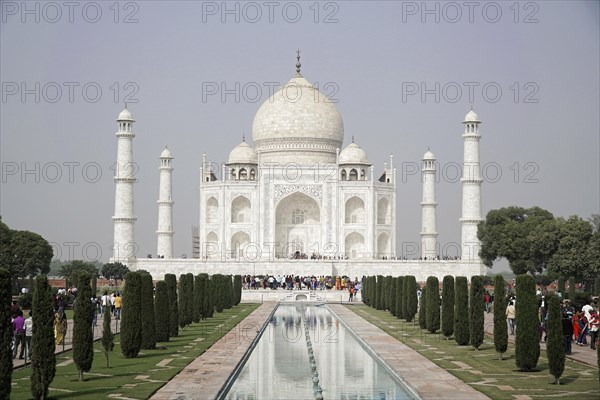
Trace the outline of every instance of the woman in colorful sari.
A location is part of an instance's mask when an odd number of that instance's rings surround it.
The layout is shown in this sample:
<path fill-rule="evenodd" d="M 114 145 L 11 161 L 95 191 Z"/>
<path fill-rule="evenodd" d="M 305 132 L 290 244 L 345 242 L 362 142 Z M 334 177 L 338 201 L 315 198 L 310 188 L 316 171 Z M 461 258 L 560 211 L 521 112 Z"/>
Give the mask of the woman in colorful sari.
<path fill-rule="evenodd" d="M 66 315 L 63 308 L 60 308 L 58 312 L 55 315 L 54 324 L 55 344 L 60 346 L 63 342 L 67 331 L 67 320 Z"/>

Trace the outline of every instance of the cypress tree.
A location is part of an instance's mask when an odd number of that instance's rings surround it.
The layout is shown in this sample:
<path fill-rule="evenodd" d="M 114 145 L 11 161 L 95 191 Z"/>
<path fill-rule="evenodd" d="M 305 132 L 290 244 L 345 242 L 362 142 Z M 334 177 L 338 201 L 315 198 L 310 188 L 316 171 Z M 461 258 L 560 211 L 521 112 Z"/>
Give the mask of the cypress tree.
<path fill-rule="evenodd" d="M 499 359 L 502 360 L 502 355 L 507 351 L 508 343 L 508 331 L 506 315 L 506 310 L 507 306 L 506 299 L 505 281 L 502 275 L 498 274 L 495 278 L 494 285 L 494 342 L 496 351 L 499 353 Z"/>
<path fill-rule="evenodd" d="M 179 282 L 179 326 L 182 328 L 191 324 L 193 319 L 193 276 L 190 272 L 189 274 L 181 274 Z"/>
<path fill-rule="evenodd" d="M 600 277 L 596 277 L 594 283 L 594 295 L 596 296 L 600 296 Z"/>
<path fill-rule="evenodd" d="M 165 274 L 164 279 L 168 286 L 169 308 L 169 312 L 168 316 L 170 320 L 169 337 L 174 337 L 178 336 L 179 324 L 179 309 L 178 304 L 177 281 L 175 274 Z"/>
<path fill-rule="evenodd" d="M 194 277 L 194 287 L 193 310 L 193 319 L 192 319 L 194 323 L 199 323 L 202 317 L 204 283 L 201 278 L 199 274 Z"/>
<path fill-rule="evenodd" d="M 187 285 L 187 294 L 188 300 L 186 314 L 186 321 L 187 325 L 191 325 L 193 321 L 194 305 L 194 277 L 192 273 L 186 273 Z"/>
<path fill-rule="evenodd" d="M 565 291 L 565 281 L 564 277 L 560 276 L 558 279 L 557 289 L 559 293 L 564 297 L 562 298 L 566 298 L 567 295 Z"/>
<path fill-rule="evenodd" d="M 32 357 L 31 392 L 34 399 L 46 399 L 48 395 L 49 385 L 53 381 L 56 370 L 55 345 L 55 339 L 53 329 L 53 308 L 51 302 L 51 298 L 52 292 L 46 276 L 42 275 L 35 278 L 35 288 L 33 292 L 32 311 L 33 324 L 32 341 Z"/>
<path fill-rule="evenodd" d="M 224 278 L 224 284 L 226 289 L 225 306 L 224 308 L 228 309 L 232 308 L 233 304 L 233 285 L 232 276 L 230 275 L 225 275 Z"/>
<path fill-rule="evenodd" d="M 11 279 L 10 274 L 7 269 L 0 268 L 0 399 L 9 399 L 11 390 L 11 379 L 13 366 L 11 345 L 12 339 L 12 334 L 13 330 L 11 320 Z"/>
<path fill-rule="evenodd" d="M 113 351 L 114 347 L 114 334 L 112 333 L 111 322 L 111 311 L 110 306 L 105 306 L 103 314 L 103 334 L 101 340 L 104 351 L 105 358 L 106 362 L 106 368 L 109 368 L 109 352 Z"/>
<path fill-rule="evenodd" d="M 546 328 L 547 336 L 547 354 L 550 374 L 555 377 L 555 382 L 557 385 L 561 384 L 559 380 L 565 369 L 565 354 L 563 342 L 563 335 L 561 314 L 559 301 L 556 296 L 552 296 L 549 301 L 547 324 Z"/>
<path fill-rule="evenodd" d="M 427 288 L 423 287 L 419 301 L 418 320 L 419 326 L 422 330 L 427 328 L 427 318 L 426 320 L 427 304 L 426 298 Z"/>
<path fill-rule="evenodd" d="M 441 326 L 443 335 L 448 339 L 453 336 L 454 330 L 454 305 L 455 301 L 454 282 L 454 276 L 448 275 L 443 278 L 442 289 L 442 322 Z"/>
<path fill-rule="evenodd" d="M 95 310 L 91 301 L 91 295 L 90 276 L 86 273 L 78 274 L 78 284 L 77 284 L 79 300 L 74 310 L 73 345 L 72 343 L 73 355 L 73 360 L 79 372 L 79 381 L 83 381 L 83 374 L 91 369 L 93 361 L 93 329 L 92 324 Z"/>
<path fill-rule="evenodd" d="M 375 307 L 378 311 L 384 309 L 383 296 L 384 288 L 383 290 L 384 284 L 384 279 L 383 275 L 377 275 L 376 292 L 376 302 Z"/>
<path fill-rule="evenodd" d="M 141 349 L 156 349 L 156 329 L 154 303 L 154 292 L 152 276 L 148 273 L 143 273 L 141 276 L 141 305 L 142 327 Z"/>
<path fill-rule="evenodd" d="M 234 304 L 232 305 L 239 305 L 241 301 L 242 293 L 242 279 L 241 275 L 235 275 L 234 280 Z"/>
<path fill-rule="evenodd" d="M 392 290 L 392 283 L 393 279 L 392 276 L 387 275 L 385 279 L 386 292 L 385 301 L 386 306 L 385 309 L 389 311 L 390 309 L 391 311 Z"/>
<path fill-rule="evenodd" d="M 516 277 L 516 294 L 518 301 L 516 301 L 516 322 L 517 328 L 516 333 L 515 356 L 516 366 L 522 371 L 532 371 L 537 365 L 540 353 L 539 338 L 539 329 L 538 308 L 535 290 L 535 281 L 532 275 L 523 274 Z"/>
<path fill-rule="evenodd" d="M 397 288 L 398 279 L 397 277 L 393 277 L 391 281 L 390 290 L 390 313 L 394 316 L 396 316 L 396 295 L 397 291 L 396 286 Z"/>
<path fill-rule="evenodd" d="M 212 318 L 214 314 L 214 301 L 213 290 L 214 282 L 212 278 L 207 275 L 206 274 L 204 298 L 205 312 L 205 318 Z"/>
<path fill-rule="evenodd" d="M 404 299 L 404 293 L 405 277 L 401 276 L 397 278 L 396 287 L 396 304 L 395 309 L 397 318 L 404 318 L 403 308 L 405 308 Z"/>
<path fill-rule="evenodd" d="M 454 338 L 458 345 L 467 345 L 470 341 L 470 339 L 468 305 L 468 283 L 467 278 L 463 276 L 460 276 L 455 278 L 455 314 L 454 312 L 455 319 Z"/>
<path fill-rule="evenodd" d="M 123 292 L 122 321 L 120 336 L 120 341 L 122 353 L 126 358 L 136 358 L 141 348 L 142 340 L 142 309 L 141 300 L 142 282 L 141 273 L 137 272 L 127 272 L 125 279 L 125 286 Z"/>
<path fill-rule="evenodd" d="M 418 299 L 417 298 L 417 286 L 416 279 L 413 275 L 404 277 L 403 300 L 403 312 L 406 322 L 412 322 L 417 312 Z"/>
<path fill-rule="evenodd" d="M 571 304 L 575 299 L 575 295 L 576 291 L 575 284 L 575 277 L 571 276 L 568 280 L 569 287 L 568 292 L 568 297 L 571 301 Z"/>
<path fill-rule="evenodd" d="M 165 342 L 169 341 L 170 331 L 170 320 L 169 315 L 170 311 L 169 292 L 169 285 L 164 281 L 159 281 L 156 285 L 155 308 L 155 324 L 156 342 Z"/>
<path fill-rule="evenodd" d="M 469 309 L 469 318 L 470 340 L 471 345 L 477 350 L 483 342 L 484 334 L 484 320 L 485 304 L 484 297 L 485 293 L 482 276 L 473 276 L 471 280 L 470 300 Z"/>
<path fill-rule="evenodd" d="M 431 333 L 435 333 L 440 327 L 440 315 L 439 292 L 439 282 L 437 277 L 429 276 L 426 282 L 427 289 L 426 308 L 426 324 L 427 330 Z"/>

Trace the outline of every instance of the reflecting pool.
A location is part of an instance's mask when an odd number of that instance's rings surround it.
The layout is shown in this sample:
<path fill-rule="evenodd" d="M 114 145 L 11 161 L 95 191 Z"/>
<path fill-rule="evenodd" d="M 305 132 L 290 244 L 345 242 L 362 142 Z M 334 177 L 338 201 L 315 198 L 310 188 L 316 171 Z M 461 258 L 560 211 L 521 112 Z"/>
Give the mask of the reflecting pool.
<path fill-rule="evenodd" d="M 323 305 L 301 304 L 281 304 L 274 313 L 267 328 L 226 396 L 227 399 L 317 399 L 321 398 L 328 399 L 409 399 L 413 398 L 406 388 L 363 348 L 350 331 Z"/>

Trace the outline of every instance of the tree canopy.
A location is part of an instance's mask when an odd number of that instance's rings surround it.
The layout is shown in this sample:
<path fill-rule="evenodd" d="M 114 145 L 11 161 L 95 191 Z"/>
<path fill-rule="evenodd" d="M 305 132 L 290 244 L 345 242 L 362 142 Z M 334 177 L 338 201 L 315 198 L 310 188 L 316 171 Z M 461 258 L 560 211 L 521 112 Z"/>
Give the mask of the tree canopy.
<path fill-rule="evenodd" d="M 107 263 L 102 266 L 101 271 L 102 276 L 107 279 L 114 279 L 115 283 L 119 280 L 123 280 L 125 276 L 129 271 L 128 267 L 120 262 L 116 262 L 112 263 Z"/>
<path fill-rule="evenodd" d="M 92 263 L 87 262 L 80 260 L 74 260 L 67 264 L 61 266 L 60 275 L 68 280 L 69 282 L 76 283 L 78 282 L 78 276 L 82 274 L 87 274 L 92 278 L 98 276 L 98 270 L 96 266 Z"/>

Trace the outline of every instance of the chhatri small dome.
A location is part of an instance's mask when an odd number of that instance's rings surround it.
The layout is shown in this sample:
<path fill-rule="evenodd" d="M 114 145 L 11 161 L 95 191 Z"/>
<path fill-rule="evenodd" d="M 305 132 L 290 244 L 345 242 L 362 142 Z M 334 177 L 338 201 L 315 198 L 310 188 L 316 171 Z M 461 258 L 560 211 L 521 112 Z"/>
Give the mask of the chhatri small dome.
<path fill-rule="evenodd" d="M 428 149 L 428 151 L 424 154 L 423 159 L 424 160 L 435 160 L 435 157 L 433 153 Z"/>
<path fill-rule="evenodd" d="M 343 149 L 339 156 L 339 164 L 362 164 L 371 165 L 368 159 L 366 152 L 361 148 L 353 142 Z"/>
<path fill-rule="evenodd" d="M 301 75 L 298 61 L 296 76 L 284 85 L 265 101 L 258 110 L 255 115 L 253 123 L 252 137 L 257 149 L 261 152 L 261 160 L 267 162 L 322 162 L 335 163 L 336 151 L 343 144 L 344 130 L 342 118 L 334 103 Z"/>
<path fill-rule="evenodd" d="M 160 158 L 173 158 L 172 155 L 172 154 L 168 148 L 165 148 L 162 152 L 160 156 Z"/>
<path fill-rule="evenodd" d="M 228 164 L 257 164 L 258 160 L 257 154 L 254 148 L 253 148 L 244 141 L 243 141 L 231 151 L 228 160 Z"/>
<path fill-rule="evenodd" d="M 478 115 L 474 112 L 472 108 L 471 109 L 467 114 L 466 114 L 464 122 L 480 122 L 478 118 Z"/>
<path fill-rule="evenodd" d="M 118 117 L 118 121 L 125 120 L 133 121 L 133 117 L 131 113 L 127 108 L 126 106 L 125 109 L 122 111 L 121 112 Z"/>

